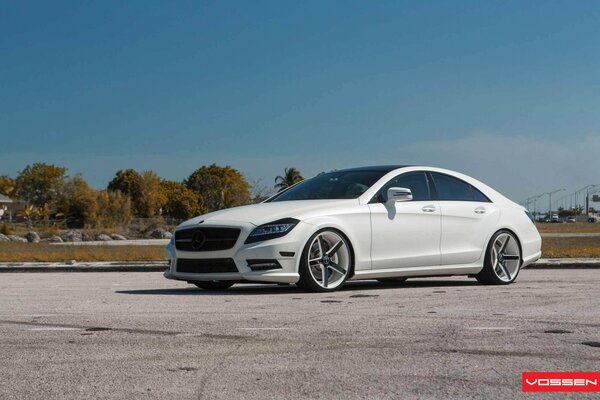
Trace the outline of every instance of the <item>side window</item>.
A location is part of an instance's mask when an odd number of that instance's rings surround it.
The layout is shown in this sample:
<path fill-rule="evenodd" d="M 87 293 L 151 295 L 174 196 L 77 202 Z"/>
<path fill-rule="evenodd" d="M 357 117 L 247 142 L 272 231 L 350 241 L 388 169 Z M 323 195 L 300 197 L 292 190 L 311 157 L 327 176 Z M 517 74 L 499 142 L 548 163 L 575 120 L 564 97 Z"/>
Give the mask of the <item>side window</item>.
<path fill-rule="evenodd" d="M 482 192 L 475 188 L 476 187 L 471 186 L 472 191 L 473 195 L 473 200 L 479 202 L 491 202 L 489 198 L 482 193 Z"/>
<path fill-rule="evenodd" d="M 433 178 L 437 192 L 439 200 L 469 201 L 488 202 L 490 201 L 485 195 L 471 185 L 457 178 L 444 174 L 432 172 L 431 174 Z"/>
<path fill-rule="evenodd" d="M 387 201 L 387 190 L 392 187 L 401 187 L 410 189 L 413 196 L 413 201 L 420 201 L 429 200 L 430 198 L 429 190 L 426 177 L 424 172 L 409 172 L 397 176 L 384 185 L 380 191 L 371 202 L 383 202 Z"/>

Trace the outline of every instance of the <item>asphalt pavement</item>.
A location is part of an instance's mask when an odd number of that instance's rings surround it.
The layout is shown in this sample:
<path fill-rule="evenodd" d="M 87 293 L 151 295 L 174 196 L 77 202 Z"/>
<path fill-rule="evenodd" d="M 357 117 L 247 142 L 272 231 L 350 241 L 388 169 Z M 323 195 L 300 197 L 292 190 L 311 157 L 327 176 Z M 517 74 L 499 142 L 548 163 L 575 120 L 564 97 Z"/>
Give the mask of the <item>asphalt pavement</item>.
<path fill-rule="evenodd" d="M 237 285 L 227 291 L 213 293 L 162 278 L 160 272 L 48 273 L 5 273 L 0 275 L 0 399 L 267 399 L 326 398 L 330 399 L 527 398 L 567 398 L 563 395 L 521 394 L 521 371 L 596 371 L 600 369 L 600 269 L 559 270 L 524 270 L 512 286 L 482 286 L 464 277 L 415 279 L 396 285 L 384 285 L 371 281 L 350 283 L 343 291 L 325 294 L 306 293 L 292 286 L 263 285 Z M 570 398 L 587 398 L 582 394 Z"/>

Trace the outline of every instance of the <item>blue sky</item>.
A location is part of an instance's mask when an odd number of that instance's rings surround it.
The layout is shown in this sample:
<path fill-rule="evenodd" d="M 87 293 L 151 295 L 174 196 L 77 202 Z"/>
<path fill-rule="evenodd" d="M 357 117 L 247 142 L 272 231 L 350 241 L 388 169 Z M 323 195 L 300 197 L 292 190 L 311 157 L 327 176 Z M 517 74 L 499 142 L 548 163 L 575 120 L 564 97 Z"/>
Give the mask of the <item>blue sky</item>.
<path fill-rule="evenodd" d="M 429 164 L 461 170 L 491 184 L 516 200 L 557 187 L 572 189 L 595 182 L 600 140 L 600 3 L 592 1 L 479 1 L 467 2 L 393 1 L 237 2 L 215 1 L 168 2 L 147 0 L 122 2 L 4 2 L 0 4 L 0 174 L 14 175 L 28 163 L 43 161 L 66 165 L 71 173 L 81 172 L 95 187 L 104 187 L 118 168 L 152 169 L 166 178 L 182 179 L 204 163 L 229 164 L 268 186 L 284 167 L 297 166 L 306 176 L 337 167 L 393 163 Z"/>

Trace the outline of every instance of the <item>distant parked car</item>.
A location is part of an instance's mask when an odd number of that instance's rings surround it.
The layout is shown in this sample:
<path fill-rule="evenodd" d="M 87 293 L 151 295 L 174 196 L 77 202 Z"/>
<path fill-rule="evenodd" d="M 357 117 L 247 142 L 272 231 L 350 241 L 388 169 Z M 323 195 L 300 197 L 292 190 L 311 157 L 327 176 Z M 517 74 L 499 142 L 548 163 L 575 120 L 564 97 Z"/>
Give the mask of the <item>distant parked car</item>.
<path fill-rule="evenodd" d="M 588 217 L 588 222 L 591 223 L 595 223 L 596 221 L 596 217 L 592 216 Z"/>
<path fill-rule="evenodd" d="M 569 216 L 566 218 L 566 222 L 569 223 L 575 223 L 576 221 L 576 217 L 574 216 Z"/>
<path fill-rule="evenodd" d="M 557 213 L 553 213 L 551 214 L 551 218 L 550 222 L 555 223 L 556 223 L 560 222 L 559 215 Z"/>

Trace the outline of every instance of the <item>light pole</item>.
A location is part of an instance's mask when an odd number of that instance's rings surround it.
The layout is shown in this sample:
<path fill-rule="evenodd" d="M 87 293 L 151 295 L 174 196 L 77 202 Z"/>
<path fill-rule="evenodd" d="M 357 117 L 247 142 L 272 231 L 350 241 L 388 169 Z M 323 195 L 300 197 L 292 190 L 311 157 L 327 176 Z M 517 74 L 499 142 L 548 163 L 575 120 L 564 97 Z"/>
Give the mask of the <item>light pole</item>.
<path fill-rule="evenodd" d="M 532 196 L 523 201 L 523 205 L 527 208 L 528 211 L 530 209 L 530 205 L 532 201 L 533 201 L 535 196 Z"/>
<path fill-rule="evenodd" d="M 567 206 L 566 203 L 568 198 L 571 198 L 572 201 L 572 194 L 568 194 L 554 200 L 552 204 L 553 207 L 563 207 L 565 210 Z"/>
<path fill-rule="evenodd" d="M 561 189 L 557 189 L 557 190 L 545 193 L 543 194 L 548 194 L 549 198 L 549 207 L 548 214 L 549 218 L 551 218 L 552 210 L 551 212 L 552 206 L 552 195 L 559 192 L 567 190 L 563 188 Z"/>
<path fill-rule="evenodd" d="M 536 218 L 538 213 L 537 210 L 537 200 L 545 195 L 545 193 L 541 193 L 543 194 L 540 194 L 533 196 L 534 206 L 534 216 L 536 216 Z"/>
<path fill-rule="evenodd" d="M 592 185 L 588 185 L 587 189 L 586 190 L 585 209 L 585 215 L 588 216 L 589 214 L 589 201 L 590 189 L 600 186 L 599 184 L 596 184 Z"/>
<path fill-rule="evenodd" d="M 574 192 L 575 200 L 575 207 L 577 211 L 579 207 L 578 200 L 578 194 L 581 192 L 586 191 L 586 197 L 585 204 L 586 214 L 587 214 L 589 198 L 589 189 L 595 187 L 600 186 L 597 184 L 593 184 L 591 185 L 587 185 L 584 187 Z"/>
<path fill-rule="evenodd" d="M 593 195 L 594 194 L 600 192 L 600 189 L 596 188 L 597 189 L 593 189 L 589 194 Z M 589 211 L 589 206 L 587 211 L 588 211 L 587 215 L 588 217 L 590 216 Z M 595 214 L 599 213 L 595 210 L 596 212 Z"/>
<path fill-rule="evenodd" d="M 537 215 L 537 200 L 541 197 L 547 194 L 548 193 L 541 193 L 543 194 L 538 194 L 530 197 L 523 201 L 524 204 L 528 210 L 528 211 L 532 211 L 529 209 L 529 205 L 533 202 L 533 212 L 534 220 Z"/>

